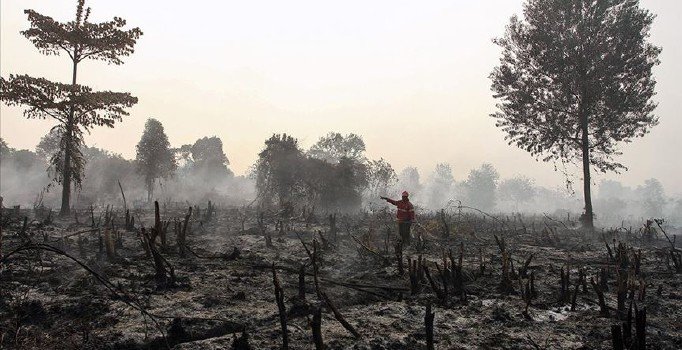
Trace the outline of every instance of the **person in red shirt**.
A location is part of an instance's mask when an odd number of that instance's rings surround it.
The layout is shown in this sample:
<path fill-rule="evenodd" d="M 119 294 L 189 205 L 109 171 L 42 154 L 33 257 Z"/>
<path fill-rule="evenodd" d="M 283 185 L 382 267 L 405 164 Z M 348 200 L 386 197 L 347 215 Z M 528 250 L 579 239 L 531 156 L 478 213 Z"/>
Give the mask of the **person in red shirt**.
<path fill-rule="evenodd" d="M 397 208 L 397 213 L 396 215 L 398 223 L 399 229 L 399 233 L 403 244 L 409 245 L 410 241 L 410 236 L 411 224 L 415 219 L 415 215 L 414 206 L 410 203 L 409 198 L 409 193 L 406 191 L 402 191 L 402 200 L 393 200 L 389 198 L 385 197 L 381 197 L 381 199 L 385 200 L 389 203 L 395 205 Z"/>

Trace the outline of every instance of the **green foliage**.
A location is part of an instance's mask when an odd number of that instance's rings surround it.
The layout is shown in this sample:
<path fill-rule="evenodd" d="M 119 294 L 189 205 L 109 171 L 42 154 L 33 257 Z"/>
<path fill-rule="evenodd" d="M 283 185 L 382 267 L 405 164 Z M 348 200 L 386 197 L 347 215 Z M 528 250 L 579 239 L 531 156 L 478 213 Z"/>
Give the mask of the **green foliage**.
<path fill-rule="evenodd" d="M 477 208 L 483 210 L 490 210 L 494 208 L 496 203 L 496 191 L 499 175 L 495 168 L 491 164 L 485 163 L 478 169 L 473 169 L 471 170 L 465 183 L 465 187 L 467 192 L 468 203 Z"/>
<path fill-rule="evenodd" d="M 365 144 L 361 136 L 351 133 L 344 136 L 341 133 L 331 132 L 325 136 L 320 138 L 318 142 L 312 146 L 307 153 L 310 157 L 322 160 L 332 164 L 337 164 L 343 158 L 361 162 L 365 160 L 364 154 L 365 150 Z"/>
<path fill-rule="evenodd" d="M 320 158 L 311 156 L 306 157 L 298 145 L 298 140 L 288 135 L 274 135 L 265 142 L 265 148 L 259 154 L 259 158 L 255 166 L 256 185 L 259 199 L 261 204 L 266 205 L 277 204 L 281 206 L 292 205 L 306 205 L 325 210 L 343 211 L 356 210 L 361 206 L 362 198 L 362 192 L 367 188 L 369 173 L 367 165 L 356 157 L 352 158 L 341 155 L 338 159 L 327 157 Z M 388 163 L 382 160 L 376 164 L 384 165 L 383 170 Z M 335 160 L 331 162 L 326 159 Z"/>
<path fill-rule="evenodd" d="M 512 178 L 506 179 L 500 182 L 498 189 L 499 196 L 501 200 L 506 200 L 511 201 L 518 205 L 520 203 L 526 203 L 532 200 L 535 194 L 535 185 L 533 180 L 525 176 L 517 176 Z"/>
<path fill-rule="evenodd" d="M 613 157 L 620 155 L 619 144 L 645 135 L 659 121 L 653 113 L 656 105 L 652 100 L 656 83 L 652 75 L 652 68 L 659 63 L 658 56 L 662 50 L 648 41 L 649 33 L 654 17 L 648 10 L 640 8 L 638 0 L 527 0 L 524 7 L 524 18 L 512 17 L 504 36 L 493 41 L 503 49 L 500 64 L 491 72 L 492 87 L 499 111 L 491 115 L 497 119 L 496 126 L 504 130 L 506 140 L 544 161 L 582 162 L 585 206 L 584 225 L 591 228 L 593 219 L 590 186 L 590 166 L 603 172 L 627 169 Z"/>
<path fill-rule="evenodd" d="M 612 160 L 612 156 L 619 154 L 617 142 L 630 142 L 633 137 L 641 137 L 658 122 L 653 113 L 656 104 L 650 100 L 654 93 L 655 81 L 651 74 L 651 68 L 659 63 L 658 56 L 661 50 L 647 41 L 654 15 L 639 7 L 638 1 L 626 0 L 602 0 L 591 2 L 576 0 L 543 0 L 527 2 L 524 8 L 524 20 L 513 16 L 504 37 L 494 40 L 503 50 L 500 63 L 491 74 L 494 97 L 500 100 L 499 111 L 491 115 L 497 119 L 497 126 L 504 130 L 508 141 L 546 161 L 554 159 L 576 160 L 581 158 L 583 145 L 591 151 L 591 164 L 601 171 L 622 169 L 622 165 Z M 583 118 L 587 118 L 588 141 L 585 145 L 581 137 Z"/>
<path fill-rule="evenodd" d="M 406 190 L 412 194 L 415 194 L 420 192 L 422 188 L 422 185 L 420 181 L 420 175 L 418 169 L 415 167 L 408 167 L 403 169 L 398 177 L 398 186 L 401 191 Z"/>
<path fill-rule="evenodd" d="M 663 218 L 663 208 L 666 202 L 665 192 L 661 183 L 656 178 L 646 179 L 643 186 L 638 186 L 636 192 L 638 195 L 640 203 L 641 203 L 644 215 L 650 218 Z"/>
<path fill-rule="evenodd" d="M 287 134 L 275 134 L 265 141 L 265 148 L 259 153 L 259 157 L 255 166 L 256 184 L 259 199 L 262 204 L 271 204 L 275 201 L 281 205 L 293 201 L 296 196 L 300 198 L 303 191 L 302 173 L 304 156 L 298 144 L 298 140 Z"/>
<path fill-rule="evenodd" d="M 367 172 L 368 191 L 370 196 L 373 197 L 387 196 L 390 188 L 397 183 L 397 176 L 391 165 L 385 160 L 382 158 L 378 160 L 371 160 L 367 162 L 367 166 L 368 174 Z"/>
<path fill-rule="evenodd" d="M 232 172 L 228 169 L 229 161 L 223 150 L 223 144 L 220 138 L 214 136 L 212 137 L 205 137 L 197 140 L 191 148 L 191 152 L 194 169 L 202 175 L 205 179 L 222 176 L 232 176 Z"/>
<path fill-rule="evenodd" d="M 151 201 L 153 194 L 154 184 L 157 179 L 170 177 L 177 167 L 177 163 L 164 130 L 163 126 L 157 119 L 149 118 L 145 124 L 145 128 L 142 137 L 136 147 L 136 156 L 137 170 L 144 178 L 148 193 L 148 200 Z"/>
<path fill-rule="evenodd" d="M 453 191 L 453 186 L 455 182 L 450 164 L 444 163 L 437 164 L 433 173 L 430 177 L 430 180 L 427 189 L 428 207 L 435 210 L 443 208 L 451 198 L 450 197 Z"/>
<path fill-rule="evenodd" d="M 47 55 L 59 55 L 62 51 L 67 53 L 72 60 L 77 63 L 85 59 L 101 60 L 113 64 L 119 65 L 123 63 L 120 58 L 132 54 L 137 40 L 143 34 L 139 28 L 133 28 L 129 30 L 121 30 L 127 24 L 123 18 L 115 17 L 110 21 L 99 23 L 92 23 L 88 21 L 91 9 L 87 8 L 84 15 L 84 0 L 78 0 L 76 20 L 65 23 L 59 22 L 50 17 L 38 13 L 33 10 L 24 10 L 32 27 L 20 33 L 28 39 L 43 53 Z"/>

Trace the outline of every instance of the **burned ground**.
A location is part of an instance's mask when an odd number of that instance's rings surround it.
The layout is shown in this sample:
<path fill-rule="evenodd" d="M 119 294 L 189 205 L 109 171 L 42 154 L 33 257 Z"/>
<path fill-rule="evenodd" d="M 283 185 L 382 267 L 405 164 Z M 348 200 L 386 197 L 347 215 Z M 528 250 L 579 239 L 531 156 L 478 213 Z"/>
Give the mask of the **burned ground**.
<path fill-rule="evenodd" d="M 391 212 L 381 211 L 353 215 L 265 212 L 242 208 L 195 208 L 188 218 L 188 209 L 161 205 L 157 221 L 154 210 L 136 210 L 127 217 L 122 210 L 81 210 L 74 219 L 47 218 L 45 213 L 4 209 L 2 219 L 2 255 L 0 269 L 0 344 L 2 348 L 123 349 L 173 348 L 178 349 L 273 349 L 283 347 L 282 324 L 287 325 L 287 346 L 293 349 L 309 349 L 322 344 L 328 349 L 463 349 L 484 348 L 507 349 L 611 349 L 614 343 L 612 334 L 621 334 L 626 348 L 637 348 L 643 340 L 650 349 L 673 349 L 682 347 L 682 255 L 674 243 L 675 229 L 651 222 L 647 226 L 588 232 L 575 228 L 575 223 L 545 216 L 492 216 L 465 208 L 420 217 L 412 244 L 400 248 Z M 434 316 L 432 330 L 427 330 L 426 309 L 430 306 Z M 604 306 L 600 306 L 598 291 L 604 294 Z"/>

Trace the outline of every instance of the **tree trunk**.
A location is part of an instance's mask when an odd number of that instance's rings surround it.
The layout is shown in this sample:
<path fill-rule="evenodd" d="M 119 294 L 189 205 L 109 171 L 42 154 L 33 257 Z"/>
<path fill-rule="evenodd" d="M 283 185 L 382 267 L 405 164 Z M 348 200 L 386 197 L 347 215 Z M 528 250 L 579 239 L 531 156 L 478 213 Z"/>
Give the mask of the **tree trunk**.
<path fill-rule="evenodd" d="M 62 201 L 60 211 L 60 216 L 64 217 L 70 215 L 70 201 L 72 177 L 71 164 L 73 140 L 74 122 L 74 106 L 72 102 L 66 127 L 66 142 L 64 152 L 64 160 L 62 172 Z M 75 58 L 73 62 L 72 81 L 72 87 L 75 88 L 77 80 L 77 66 L 78 62 Z"/>
<path fill-rule="evenodd" d="M 71 145 L 70 126 L 67 125 L 67 134 L 63 137 L 67 138 L 66 146 L 64 152 L 64 160 L 62 172 L 62 199 L 60 212 L 60 216 L 65 217 L 70 215 L 70 205 L 71 183 L 71 176 L 72 178 L 71 169 Z"/>
<path fill-rule="evenodd" d="M 583 110 L 581 113 L 581 131 L 582 137 L 581 142 L 582 154 L 583 176 L 584 207 L 585 211 L 583 216 L 582 223 L 584 228 L 590 229 L 594 229 L 593 216 L 593 212 L 591 196 L 591 187 L 590 164 L 590 149 L 588 133 L 588 117 L 587 112 Z"/>
<path fill-rule="evenodd" d="M 152 180 L 148 180 L 147 183 L 147 193 L 148 191 L 147 202 L 150 203 L 151 203 L 153 199 L 154 181 Z"/>

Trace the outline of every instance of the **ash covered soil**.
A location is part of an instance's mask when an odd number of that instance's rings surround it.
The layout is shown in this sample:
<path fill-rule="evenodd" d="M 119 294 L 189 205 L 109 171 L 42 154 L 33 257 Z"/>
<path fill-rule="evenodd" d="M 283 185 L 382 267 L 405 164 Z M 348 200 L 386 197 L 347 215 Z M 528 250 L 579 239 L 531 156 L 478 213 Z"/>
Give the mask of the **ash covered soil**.
<path fill-rule="evenodd" d="M 576 224 L 542 216 L 494 216 L 459 211 L 421 216 L 410 245 L 402 248 L 403 273 L 399 271 L 396 229 L 392 213 L 383 211 L 336 217 L 334 224 L 327 214 L 264 212 L 241 208 L 220 208 L 213 211 L 196 208 L 188 221 L 184 245 L 177 242 L 187 210 L 160 207 L 161 234 L 154 238 L 154 210 L 134 210 L 135 223 L 126 228 L 123 211 L 82 211 L 68 219 L 45 217 L 44 213 L 3 209 L 2 256 L 0 268 L 0 348 L 42 349 L 280 349 L 283 343 L 281 320 L 273 280 L 273 265 L 283 293 L 289 349 L 315 349 L 312 328 L 317 310 L 321 311 L 320 332 L 326 349 L 427 349 L 426 306 L 430 305 L 434 314 L 432 343 L 436 349 L 612 349 L 612 326 L 627 322 L 629 306 L 646 311 L 645 340 L 647 349 L 682 349 L 682 274 L 675 261 L 676 251 L 657 225 L 588 232 L 575 228 Z M 346 329 L 331 310 L 333 305 L 360 337 Z M 662 225 L 671 240 L 679 230 Z M 600 306 L 597 289 L 603 291 L 606 310 Z M 631 343 L 636 343 L 636 328 L 633 314 Z M 301 265 L 304 271 L 304 290 L 300 290 Z M 619 311 L 619 290 L 625 296 Z M 416 268 L 408 268 L 410 258 Z"/>

